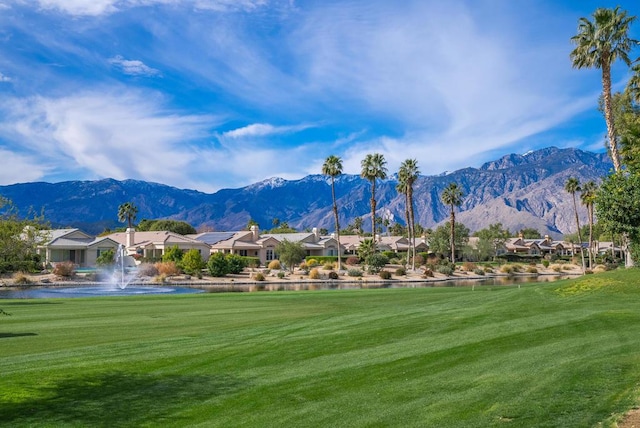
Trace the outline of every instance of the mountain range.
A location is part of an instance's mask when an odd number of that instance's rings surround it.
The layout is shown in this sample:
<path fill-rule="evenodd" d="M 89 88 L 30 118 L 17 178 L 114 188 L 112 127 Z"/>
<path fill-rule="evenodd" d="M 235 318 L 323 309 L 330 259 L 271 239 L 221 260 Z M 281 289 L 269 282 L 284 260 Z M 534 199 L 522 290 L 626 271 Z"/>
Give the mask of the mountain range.
<path fill-rule="evenodd" d="M 30 208 L 42 213 L 54 227 L 77 227 L 91 234 L 122 226 L 117 220 L 118 205 L 129 201 L 138 207 L 138 220 L 164 218 L 186 221 L 199 229 L 226 231 L 243 229 L 253 219 L 264 229 L 270 229 L 275 218 L 299 230 L 315 227 L 334 230 L 330 178 L 322 175 L 310 175 L 299 180 L 269 179 L 241 188 L 221 190 L 211 194 L 143 181 L 106 179 L 91 181 L 71 181 L 55 183 L 35 182 L 0 186 L 0 196 L 10 199 L 24 216 Z M 593 153 L 571 148 L 562 149 L 551 147 L 522 154 L 510 154 L 476 168 L 467 168 L 435 176 L 420 176 L 414 186 L 416 222 L 425 227 L 433 227 L 449 218 L 449 208 L 442 204 L 440 194 L 450 182 L 458 182 L 464 193 L 464 199 L 456 218 L 474 232 L 498 221 L 512 232 L 529 227 L 554 236 L 575 232 L 572 197 L 563 189 L 568 177 L 576 177 L 581 182 L 592 180 L 598 182 L 612 170 L 612 164 L 605 153 Z M 343 174 L 335 179 L 336 198 L 338 202 L 340 223 L 343 228 L 357 217 L 362 217 L 365 230 L 370 229 L 370 183 L 357 175 Z M 378 182 L 376 188 L 378 215 L 384 215 L 404 225 L 404 197 L 396 191 L 397 178 L 395 174 Z M 580 207 L 581 220 L 586 222 L 586 209 Z"/>

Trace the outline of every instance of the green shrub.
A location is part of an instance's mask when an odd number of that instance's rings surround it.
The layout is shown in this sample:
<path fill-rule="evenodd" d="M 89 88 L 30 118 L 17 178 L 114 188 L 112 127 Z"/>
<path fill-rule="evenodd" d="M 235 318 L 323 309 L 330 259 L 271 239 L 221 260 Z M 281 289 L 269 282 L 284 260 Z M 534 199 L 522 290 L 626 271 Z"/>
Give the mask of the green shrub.
<path fill-rule="evenodd" d="M 199 274 L 206 265 L 202 258 L 199 250 L 195 249 L 191 249 L 184 254 L 181 261 L 181 266 L 185 273 L 193 275 Z"/>
<path fill-rule="evenodd" d="M 362 277 L 363 275 L 363 274 L 362 270 L 353 268 L 352 269 L 348 269 L 347 274 L 350 277 Z"/>
<path fill-rule="evenodd" d="M 107 249 L 109 250 L 102 251 L 96 260 L 96 265 L 99 266 L 108 266 L 114 264 L 115 260 L 115 253 L 113 249 Z"/>
<path fill-rule="evenodd" d="M 320 279 L 320 274 L 317 268 L 312 268 L 309 274 L 309 278 L 312 279 Z"/>
<path fill-rule="evenodd" d="M 387 280 L 391 279 L 392 275 L 391 272 L 385 270 L 381 270 L 379 273 L 380 278 L 386 280 Z"/>
<path fill-rule="evenodd" d="M 550 263 L 550 261 L 545 259 L 544 258 L 541 262 L 544 267 L 547 268 L 549 267 Z"/>
<path fill-rule="evenodd" d="M 275 270 L 279 270 L 281 269 L 281 265 L 279 260 L 271 260 L 268 265 L 268 269 Z"/>
<path fill-rule="evenodd" d="M 453 275 L 454 271 L 454 269 L 452 266 L 446 265 L 440 265 L 439 267 L 438 265 L 437 272 L 449 276 Z"/>
<path fill-rule="evenodd" d="M 395 274 L 397 276 L 405 276 L 406 274 L 406 269 L 402 267 L 396 269 Z"/>
<path fill-rule="evenodd" d="M 473 272 L 477 275 L 484 276 L 486 271 L 481 268 L 475 268 Z"/>
<path fill-rule="evenodd" d="M 259 267 L 261 263 L 259 258 L 258 257 L 254 257 L 240 256 L 243 261 L 243 266 L 246 267 L 253 268 L 257 268 Z"/>
<path fill-rule="evenodd" d="M 285 276 L 285 272 L 281 271 L 277 273 L 277 277 L 281 279 L 283 279 Z"/>
<path fill-rule="evenodd" d="M 397 258 L 397 254 L 393 251 L 384 251 L 380 253 L 387 257 L 387 259 Z"/>
<path fill-rule="evenodd" d="M 378 253 L 375 253 L 368 256 L 365 262 L 367 266 L 369 273 L 375 274 L 379 272 L 388 262 L 388 258 L 382 254 Z"/>
<path fill-rule="evenodd" d="M 334 264 L 332 263 L 325 263 L 323 267 L 323 270 L 333 270 L 334 268 Z"/>
<path fill-rule="evenodd" d="M 242 273 L 248 262 L 253 260 L 253 258 L 248 258 L 240 256 L 236 254 L 227 254 L 226 257 L 228 274 L 238 274 Z M 258 260 L 258 267 L 259 265 L 259 258 Z"/>
<path fill-rule="evenodd" d="M 228 264 L 227 259 L 224 253 L 217 252 L 212 254 L 209 259 L 207 263 L 207 269 L 210 275 L 214 277 L 223 277 L 229 272 L 229 268 Z"/>
<path fill-rule="evenodd" d="M 310 259 L 306 259 L 306 262 L 309 267 L 315 267 L 319 265 L 319 262 L 314 258 L 308 258 Z"/>
<path fill-rule="evenodd" d="M 182 259 L 183 255 L 183 251 L 179 249 L 177 245 L 175 245 L 171 247 L 167 249 L 166 249 L 162 257 L 162 261 L 165 262 L 172 262 L 179 263 Z"/>

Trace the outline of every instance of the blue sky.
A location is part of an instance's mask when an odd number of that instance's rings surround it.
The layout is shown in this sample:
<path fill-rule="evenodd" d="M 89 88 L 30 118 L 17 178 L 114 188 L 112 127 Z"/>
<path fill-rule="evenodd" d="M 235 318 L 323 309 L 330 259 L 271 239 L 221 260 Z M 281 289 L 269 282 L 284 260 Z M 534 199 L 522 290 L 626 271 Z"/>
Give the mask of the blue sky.
<path fill-rule="evenodd" d="M 601 87 L 599 70 L 572 70 L 569 55 L 579 16 L 590 16 L 596 8 L 619 5 L 633 15 L 640 13 L 637 1 L 479 0 L 362 0 L 271 1 L 267 0 L 0 0 L 0 184 L 36 181 L 53 182 L 104 178 L 139 179 L 208 192 L 247 185 L 273 176 L 294 179 L 319 172 L 326 156 L 333 154 L 342 157 L 346 173 L 360 173 L 360 162 L 367 153 L 384 153 L 391 174 L 405 158 L 416 158 L 423 174 L 429 175 L 480 164 L 508 153 L 521 153 L 550 145 L 603 151 L 606 126 L 596 106 Z M 613 70 L 615 89 L 622 89 L 629 73 L 620 63 Z M 634 23 L 631 35 L 640 40 L 640 22 Z"/>

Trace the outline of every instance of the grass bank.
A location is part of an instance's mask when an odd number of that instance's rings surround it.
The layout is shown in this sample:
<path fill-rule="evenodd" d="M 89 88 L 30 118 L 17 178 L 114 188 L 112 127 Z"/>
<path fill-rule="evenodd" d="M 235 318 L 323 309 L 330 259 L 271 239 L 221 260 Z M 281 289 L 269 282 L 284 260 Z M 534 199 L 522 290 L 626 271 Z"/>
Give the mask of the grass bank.
<path fill-rule="evenodd" d="M 640 271 L 634 270 L 591 275 L 572 281 L 514 287 L 436 288 L 121 297 L 117 298 L 18 300 L 0 301 L 0 307 L 12 315 L 0 318 L 0 424 L 7 426 L 275 426 L 417 426 L 461 427 L 518 426 L 580 427 L 609 424 L 636 403 L 640 374 Z"/>

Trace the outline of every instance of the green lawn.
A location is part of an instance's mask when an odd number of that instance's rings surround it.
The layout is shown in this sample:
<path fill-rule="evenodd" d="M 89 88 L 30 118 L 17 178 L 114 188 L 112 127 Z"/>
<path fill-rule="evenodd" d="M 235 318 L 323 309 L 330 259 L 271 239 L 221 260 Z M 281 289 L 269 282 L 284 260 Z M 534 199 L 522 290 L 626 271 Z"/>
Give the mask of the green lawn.
<path fill-rule="evenodd" d="M 631 270 L 588 276 L 574 281 L 510 287 L 436 288 L 211 294 L 0 301 L 0 307 L 12 315 L 0 318 L 0 423 L 4 426 L 56 426 L 351 427 L 355 426 L 450 427 L 522 426 L 572 427 L 609 426 L 617 416 L 637 403 L 640 374 L 640 270 Z"/>

